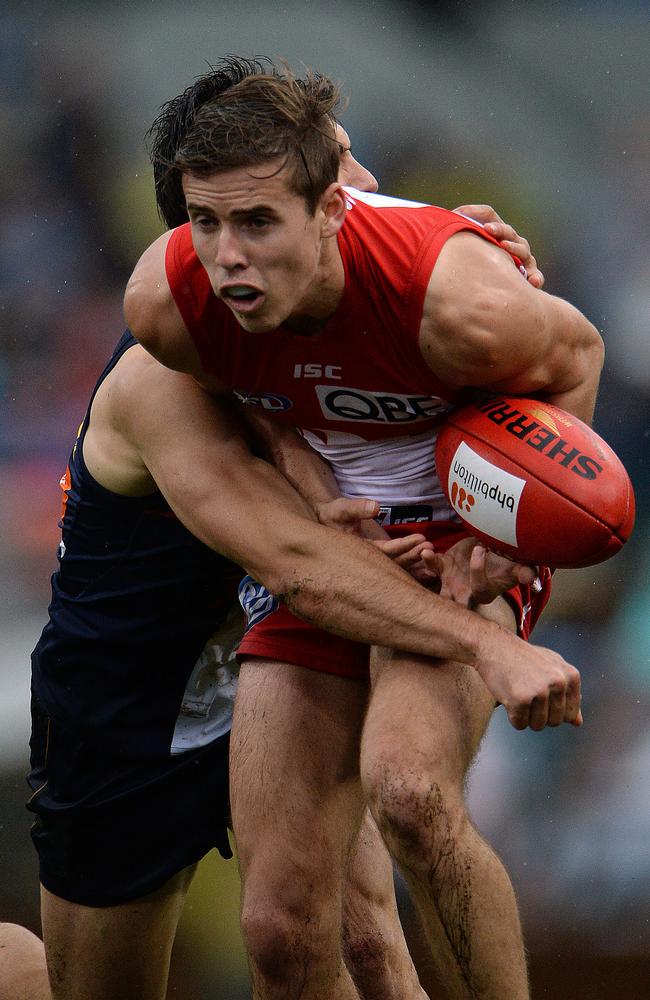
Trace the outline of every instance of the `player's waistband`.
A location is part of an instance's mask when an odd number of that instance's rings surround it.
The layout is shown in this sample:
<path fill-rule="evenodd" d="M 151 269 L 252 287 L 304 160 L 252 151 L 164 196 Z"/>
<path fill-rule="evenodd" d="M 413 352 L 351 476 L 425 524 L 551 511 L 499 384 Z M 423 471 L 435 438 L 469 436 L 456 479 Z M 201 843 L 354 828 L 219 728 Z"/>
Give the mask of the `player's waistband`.
<path fill-rule="evenodd" d="M 404 504 L 402 505 L 381 505 L 376 521 L 383 527 L 392 525 L 415 524 L 426 522 L 439 522 L 449 524 L 451 511 L 447 508 L 441 508 L 432 504 Z"/>

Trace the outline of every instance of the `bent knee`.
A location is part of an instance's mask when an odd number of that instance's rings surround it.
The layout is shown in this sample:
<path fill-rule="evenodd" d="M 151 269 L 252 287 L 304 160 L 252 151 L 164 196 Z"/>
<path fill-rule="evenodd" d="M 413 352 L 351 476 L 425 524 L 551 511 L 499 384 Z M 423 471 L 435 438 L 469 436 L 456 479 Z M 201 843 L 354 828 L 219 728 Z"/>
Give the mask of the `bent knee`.
<path fill-rule="evenodd" d="M 407 860 L 412 855 L 429 854 L 434 847 L 447 843 L 455 838 L 468 820 L 461 788 L 434 780 L 428 775 L 394 775 L 384 769 L 369 782 L 366 791 L 370 807 L 376 822 L 398 860 Z"/>
<path fill-rule="evenodd" d="M 390 964 L 388 944 L 381 935 L 369 930 L 365 932 L 358 928 L 350 928 L 344 924 L 342 938 L 342 947 L 345 964 L 356 983 L 367 979 L 371 981 L 383 978 L 387 968 Z"/>
<path fill-rule="evenodd" d="M 293 967 L 313 968 L 337 950 L 340 931 L 340 913 L 331 919 L 326 906 L 295 905 L 284 907 L 279 900 L 269 897 L 264 900 L 249 901 L 245 899 L 241 915 L 241 930 L 247 953 L 254 968 L 267 982 L 285 982 Z"/>

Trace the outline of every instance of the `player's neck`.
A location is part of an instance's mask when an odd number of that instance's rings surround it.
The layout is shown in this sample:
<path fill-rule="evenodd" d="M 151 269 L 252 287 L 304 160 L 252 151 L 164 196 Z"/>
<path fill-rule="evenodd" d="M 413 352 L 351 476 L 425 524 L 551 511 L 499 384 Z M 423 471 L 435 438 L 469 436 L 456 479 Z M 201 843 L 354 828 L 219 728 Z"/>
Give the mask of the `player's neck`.
<path fill-rule="evenodd" d="M 290 317 L 286 320 L 284 325 L 304 336 L 318 333 L 335 313 L 342 298 L 345 286 L 345 274 L 342 259 L 336 240 L 326 240 L 316 275 L 307 292 Z"/>

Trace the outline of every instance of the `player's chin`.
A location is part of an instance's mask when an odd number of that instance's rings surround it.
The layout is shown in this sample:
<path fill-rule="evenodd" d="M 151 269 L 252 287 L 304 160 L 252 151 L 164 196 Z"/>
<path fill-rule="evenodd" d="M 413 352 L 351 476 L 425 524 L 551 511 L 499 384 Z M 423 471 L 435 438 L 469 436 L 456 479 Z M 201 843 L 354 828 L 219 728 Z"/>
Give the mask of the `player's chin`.
<path fill-rule="evenodd" d="M 264 334 L 272 332 L 277 329 L 280 323 L 274 320 L 269 316 L 262 313 L 243 313 L 233 309 L 232 311 L 238 323 L 246 332 L 254 334 Z"/>

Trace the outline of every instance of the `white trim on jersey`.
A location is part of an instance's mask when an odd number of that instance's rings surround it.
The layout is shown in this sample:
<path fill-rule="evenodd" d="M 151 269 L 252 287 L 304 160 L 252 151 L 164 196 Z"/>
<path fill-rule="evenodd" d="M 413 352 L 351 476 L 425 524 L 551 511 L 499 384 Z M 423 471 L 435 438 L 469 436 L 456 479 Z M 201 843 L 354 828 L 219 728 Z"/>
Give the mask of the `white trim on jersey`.
<path fill-rule="evenodd" d="M 410 208 L 431 207 L 426 203 L 422 203 L 391 196 L 382 195 L 377 193 L 365 192 L 345 185 L 344 189 L 346 193 L 348 202 L 348 207 L 353 207 L 355 201 L 360 201 L 376 208 L 401 207 Z"/>
<path fill-rule="evenodd" d="M 376 208 L 400 207 L 411 208 L 431 207 L 430 203 L 422 203 L 391 196 L 382 195 L 377 193 L 365 192 L 346 186 L 344 188 L 347 196 L 348 206 L 351 209 L 356 201 L 361 201 Z M 477 226 L 484 229 L 484 224 L 460 212 L 454 212 L 456 214 Z"/>

